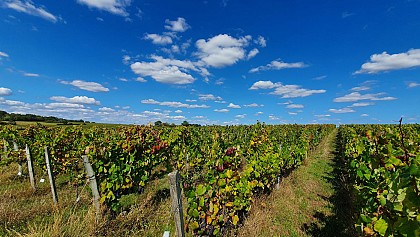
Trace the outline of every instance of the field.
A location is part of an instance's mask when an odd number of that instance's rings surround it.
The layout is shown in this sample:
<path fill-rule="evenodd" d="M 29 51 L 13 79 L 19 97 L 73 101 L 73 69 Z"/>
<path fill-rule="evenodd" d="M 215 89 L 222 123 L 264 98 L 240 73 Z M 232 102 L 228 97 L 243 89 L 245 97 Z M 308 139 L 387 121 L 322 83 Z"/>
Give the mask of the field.
<path fill-rule="evenodd" d="M 419 207 L 418 199 L 419 125 L 343 126 L 337 129 L 332 125 L 274 125 L 186 127 L 126 126 L 107 127 L 67 126 L 48 127 L 39 125 L 22 128 L 3 126 L 1 132 L 3 144 L 7 148 L 3 153 L 0 169 L 0 190 L 5 198 L 0 201 L 0 236 L 161 236 L 166 229 L 174 236 L 175 226 L 171 204 L 167 174 L 177 169 L 181 176 L 186 236 L 334 236 L 337 232 L 344 236 L 353 236 L 357 233 L 368 236 L 417 236 Z M 84 154 L 89 158 L 95 172 L 101 197 L 101 215 L 95 221 L 95 211 L 92 205 L 92 197 L 81 158 Z M 32 190 L 27 175 L 26 165 L 22 176 L 17 176 L 18 164 L 25 164 L 26 156 L 23 149 L 26 143 L 29 147 L 36 173 L 36 191 Z M 367 169 L 354 164 L 361 159 L 371 170 L 380 169 L 385 178 L 387 170 L 400 172 L 401 183 L 396 188 L 381 176 L 370 179 Z M 53 205 L 45 163 L 45 146 L 49 149 L 59 202 Z M 374 146 L 380 144 L 389 150 L 378 149 L 375 153 L 363 153 L 373 149 L 367 148 L 366 135 Z M 370 192 L 362 192 L 369 186 L 380 186 L 380 195 L 371 196 Z M 13 141 L 18 145 L 18 150 L 13 152 Z M 363 150 L 356 139 L 364 142 Z M 372 157 L 367 165 L 366 157 Z M 374 159 L 384 160 L 377 163 Z"/>

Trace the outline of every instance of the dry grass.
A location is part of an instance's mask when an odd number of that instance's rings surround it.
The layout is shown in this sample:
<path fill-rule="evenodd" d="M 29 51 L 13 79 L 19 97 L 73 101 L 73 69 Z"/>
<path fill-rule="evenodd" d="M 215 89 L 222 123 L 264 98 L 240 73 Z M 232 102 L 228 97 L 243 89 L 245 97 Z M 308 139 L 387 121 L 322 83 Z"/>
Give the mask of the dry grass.
<path fill-rule="evenodd" d="M 243 226 L 239 230 L 238 236 L 242 237 L 255 236 L 310 236 L 317 235 L 308 231 L 309 228 L 316 229 L 322 229 L 325 224 L 324 219 L 333 216 L 333 205 L 329 199 L 334 193 L 333 185 L 328 181 L 332 178 L 333 164 L 333 140 L 336 133 L 331 133 L 314 151 L 310 153 L 308 158 L 301 167 L 291 173 L 291 175 L 283 179 L 279 190 L 275 190 L 269 195 L 255 200 L 254 204 Z"/>

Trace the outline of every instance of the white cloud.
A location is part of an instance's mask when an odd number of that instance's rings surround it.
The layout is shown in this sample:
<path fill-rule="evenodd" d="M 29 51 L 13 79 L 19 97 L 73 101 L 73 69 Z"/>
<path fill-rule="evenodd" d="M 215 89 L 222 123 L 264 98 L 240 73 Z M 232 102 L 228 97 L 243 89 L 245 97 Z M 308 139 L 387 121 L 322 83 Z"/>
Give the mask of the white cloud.
<path fill-rule="evenodd" d="M 322 114 L 320 115 L 314 115 L 315 117 L 322 118 L 328 117 L 332 116 L 329 114 Z"/>
<path fill-rule="evenodd" d="M 191 70 L 196 71 L 200 71 L 194 65 L 191 61 L 184 61 L 172 59 L 166 59 L 162 57 L 153 55 L 151 57 L 155 62 L 138 62 L 131 64 L 131 68 L 133 72 L 141 76 L 147 76 L 151 77 L 158 82 L 162 83 L 171 84 L 189 84 L 194 82 L 195 80 L 188 72 Z"/>
<path fill-rule="evenodd" d="M 370 90 L 370 87 L 368 86 L 357 86 L 359 87 L 354 87 L 350 89 L 353 91 L 363 91 Z"/>
<path fill-rule="evenodd" d="M 255 114 L 256 116 L 264 114 L 264 113 L 260 111 Z"/>
<path fill-rule="evenodd" d="M 361 114 L 360 116 L 364 117 L 368 117 L 370 115 L 366 114 Z"/>
<path fill-rule="evenodd" d="M 325 90 L 313 90 L 301 88 L 301 86 L 297 85 L 283 85 L 276 87 L 275 91 L 270 93 L 271 94 L 278 95 L 282 97 L 283 98 L 289 98 L 306 97 L 315 94 L 325 93 L 327 91 Z"/>
<path fill-rule="evenodd" d="M 227 109 L 216 109 L 214 110 L 215 112 L 224 113 L 229 112 L 229 110 Z"/>
<path fill-rule="evenodd" d="M 282 96 L 282 98 L 287 98 L 306 97 L 315 94 L 324 93 L 327 91 L 325 90 L 313 90 L 301 88 L 301 86 L 297 85 L 283 85 L 280 83 L 274 83 L 270 81 L 259 81 L 255 83 L 248 89 L 252 90 L 263 89 L 270 89 L 275 88 L 274 92 L 269 93 L 272 94 Z"/>
<path fill-rule="evenodd" d="M 330 112 L 335 113 L 349 113 L 354 112 L 356 111 L 350 108 L 343 108 L 341 109 L 329 109 Z"/>
<path fill-rule="evenodd" d="M 12 94 L 12 90 L 8 88 L 2 87 L 0 87 L 0 96 L 8 96 Z"/>
<path fill-rule="evenodd" d="M 256 103 L 250 103 L 252 104 L 247 104 L 243 106 L 246 107 L 262 107 L 265 105 L 261 104 L 260 105 Z"/>
<path fill-rule="evenodd" d="M 281 119 L 273 115 L 270 115 L 268 116 L 269 120 L 279 120 Z"/>
<path fill-rule="evenodd" d="M 144 39 L 149 40 L 151 40 L 153 44 L 161 45 L 172 44 L 172 42 L 173 42 L 171 37 L 167 35 L 151 34 L 146 34 L 144 37 Z"/>
<path fill-rule="evenodd" d="M 0 57 L 9 57 L 9 55 L 5 53 L 0 51 Z"/>
<path fill-rule="evenodd" d="M 41 75 L 34 73 L 23 73 L 24 76 L 29 77 L 38 77 Z"/>
<path fill-rule="evenodd" d="M 202 104 L 203 105 L 191 104 L 186 104 L 179 102 L 170 102 L 168 101 L 164 102 L 160 102 L 153 99 L 149 99 L 145 100 L 142 100 L 141 103 L 146 104 L 153 104 L 162 106 L 166 106 L 176 108 L 209 108 L 209 106 Z"/>
<path fill-rule="evenodd" d="M 271 89 L 281 85 L 281 83 L 274 83 L 270 81 L 260 81 L 256 82 L 249 88 L 250 90 L 265 89 Z"/>
<path fill-rule="evenodd" d="M 250 51 L 249 52 L 247 56 L 247 60 L 248 60 L 256 56 L 259 52 L 260 51 L 256 48 L 255 48 Z"/>
<path fill-rule="evenodd" d="M 148 81 L 146 80 L 145 79 L 141 77 L 137 77 L 136 80 L 136 81 L 144 83 Z"/>
<path fill-rule="evenodd" d="M 130 63 L 131 57 L 128 55 L 123 55 L 123 56 L 122 60 L 125 65 L 128 65 Z"/>
<path fill-rule="evenodd" d="M 291 109 L 304 108 L 304 105 L 300 104 L 290 104 L 285 107 Z"/>
<path fill-rule="evenodd" d="M 242 119 L 246 117 L 246 114 L 239 114 L 241 115 L 236 115 L 235 118 Z"/>
<path fill-rule="evenodd" d="M 33 2 L 30 0 L 23 1 L 19 0 L 6 0 L 3 4 L 4 7 L 12 9 L 16 11 L 28 14 L 33 16 L 40 17 L 51 22 L 56 23 L 60 18 L 56 16 L 44 9 L 44 7 L 39 7 L 35 6 Z"/>
<path fill-rule="evenodd" d="M 359 103 L 354 103 L 350 106 L 348 107 L 364 107 L 372 105 L 374 105 L 374 103 L 366 102 L 357 102 Z"/>
<path fill-rule="evenodd" d="M 212 94 L 199 94 L 199 100 L 206 101 L 210 100 L 213 101 L 219 101 L 224 100 L 219 96 L 215 96 Z"/>
<path fill-rule="evenodd" d="M 278 70 L 290 68 L 303 68 L 308 66 L 302 62 L 291 63 L 287 63 L 280 61 L 275 60 L 270 63 L 264 66 L 260 66 L 256 68 L 252 68 L 249 72 L 253 73 L 261 71 L 274 70 Z"/>
<path fill-rule="evenodd" d="M 385 93 L 369 94 L 361 94 L 358 92 L 353 92 L 344 96 L 335 98 L 333 101 L 336 102 L 354 102 L 363 100 L 382 101 L 392 100 L 396 100 L 398 98 L 392 97 L 380 97 Z"/>
<path fill-rule="evenodd" d="M 366 73 L 370 74 L 377 73 L 381 72 L 416 67 L 420 67 L 420 49 L 412 49 L 406 52 L 397 54 L 389 54 L 386 52 L 379 54 L 375 54 L 370 57 L 370 62 L 365 63 L 360 67 L 362 68 L 353 74 L 359 74 Z"/>
<path fill-rule="evenodd" d="M 176 110 L 173 112 L 178 113 L 182 113 L 184 111 L 180 110 Z"/>
<path fill-rule="evenodd" d="M 185 19 L 180 17 L 178 17 L 176 21 L 171 21 L 168 19 L 165 20 L 165 23 L 168 25 L 165 25 L 165 29 L 176 32 L 184 32 L 190 28 L 191 27 L 187 24 Z"/>
<path fill-rule="evenodd" d="M 255 41 L 255 43 L 256 43 L 262 47 L 266 47 L 266 41 L 264 37 L 260 36 Z"/>
<path fill-rule="evenodd" d="M 98 83 L 94 82 L 88 82 L 80 80 L 75 80 L 71 82 L 65 81 L 59 81 L 63 84 L 69 84 L 79 88 L 80 89 L 93 92 L 107 92 L 110 90 Z"/>
<path fill-rule="evenodd" d="M 78 3 L 86 5 L 91 8 L 96 8 L 100 10 L 106 11 L 116 15 L 119 15 L 125 17 L 129 17 L 129 13 L 125 9 L 131 5 L 131 0 L 76 0 L 79 2 Z"/>
<path fill-rule="evenodd" d="M 420 83 L 412 82 L 411 81 L 408 85 L 409 88 L 411 88 L 415 87 L 420 86 Z"/>
<path fill-rule="evenodd" d="M 322 80 L 328 77 L 325 75 L 321 75 L 323 76 L 319 76 L 312 79 L 315 80 Z"/>
<path fill-rule="evenodd" d="M 299 113 L 293 112 L 288 112 L 289 115 L 297 115 Z"/>
<path fill-rule="evenodd" d="M 64 108 L 78 108 L 76 109 L 84 108 L 84 106 L 80 104 L 68 103 L 50 103 L 44 107 L 49 109 Z"/>
<path fill-rule="evenodd" d="M 107 107 L 102 107 L 98 109 L 99 111 L 106 112 L 114 112 L 115 110 L 111 108 Z"/>
<path fill-rule="evenodd" d="M 119 80 L 124 82 L 128 82 L 128 79 L 124 78 L 119 78 Z"/>
<path fill-rule="evenodd" d="M 0 105 L 13 106 L 24 106 L 25 104 L 24 102 L 11 100 L 7 100 L 2 97 L 0 97 Z"/>
<path fill-rule="evenodd" d="M 237 38 L 232 37 L 226 34 L 220 34 L 206 40 L 205 39 L 201 39 L 196 42 L 196 46 L 199 51 L 195 54 L 200 58 L 202 65 L 209 66 L 219 68 L 227 66 L 232 65 L 246 57 L 245 47 L 247 46 L 252 37 L 248 36 Z"/>
<path fill-rule="evenodd" d="M 64 103 L 83 104 L 96 105 L 100 105 L 100 101 L 97 101 L 96 99 L 85 96 L 75 96 L 71 98 L 69 98 L 61 96 L 54 96 L 50 97 L 50 101 L 51 100 Z"/>
<path fill-rule="evenodd" d="M 226 107 L 231 108 L 238 109 L 242 107 L 240 105 L 236 105 L 236 104 L 231 103 Z"/>

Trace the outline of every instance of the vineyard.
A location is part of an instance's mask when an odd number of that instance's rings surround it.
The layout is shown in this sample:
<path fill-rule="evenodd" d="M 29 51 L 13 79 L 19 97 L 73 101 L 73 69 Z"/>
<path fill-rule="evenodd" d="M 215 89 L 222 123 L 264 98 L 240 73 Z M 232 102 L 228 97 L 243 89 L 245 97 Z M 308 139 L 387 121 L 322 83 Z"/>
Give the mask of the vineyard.
<path fill-rule="evenodd" d="M 184 209 L 185 231 L 192 236 L 225 236 L 234 234 L 245 220 L 257 196 L 269 194 L 284 175 L 301 165 L 307 157 L 309 151 L 314 149 L 323 139 L 335 129 L 335 125 L 268 125 L 259 123 L 249 126 L 207 126 L 203 127 L 181 126 L 174 127 L 156 126 L 121 126 L 114 129 L 107 128 L 75 126 L 59 127 L 31 126 L 21 129 L 11 126 L 2 126 L 0 133 L 3 150 L 0 165 L 6 167 L 18 163 L 20 168 L 15 172 L 21 175 L 23 171 L 21 167 L 28 161 L 24 149 L 27 145 L 35 169 L 46 173 L 47 162 L 44 157 L 49 156 L 52 173 L 56 177 L 65 177 L 70 189 L 79 190 L 86 182 L 87 175 L 82 157 L 87 157 L 91 164 L 98 184 L 101 205 L 111 218 L 122 211 L 122 201 L 126 196 L 145 192 L 145 188 L 156 180 L 177 169 L 181 175 L 181 183 L 184 201 L 187 205 Z M 400 127 L 392 125 L 345 125 L 338 128 L 337 145 L 339 154 L 346 166 L 349 182 L 354 185 L 353 193 L 348 195 L 353 198 L 356 209 L 355 217 L 357 230 L 365 236 L 418 236 L 420 218 L 419 213 L 420 203 L 420 153 L 419 149 L 420 135 L 420 125 L 404 125 Z"/>

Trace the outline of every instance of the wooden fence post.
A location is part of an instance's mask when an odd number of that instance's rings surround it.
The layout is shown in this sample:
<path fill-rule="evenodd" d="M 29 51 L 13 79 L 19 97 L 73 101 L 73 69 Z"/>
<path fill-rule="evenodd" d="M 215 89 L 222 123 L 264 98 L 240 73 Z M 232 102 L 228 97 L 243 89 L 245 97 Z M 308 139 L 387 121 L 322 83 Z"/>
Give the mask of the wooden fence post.
<path fill-rule="evenodd" d="M 57 204 L 58 203 L 58 199 L 56 191 L 55 182 L 52 170 L 51 169 L 50 161 L 49 158 L 48 149 L 47 145 L 44 149 L 45 151 L 45 155 L 47 170 L 49 178 L 51 189 L 52 194 L 53 198 L 54 204 Z"/>
<path fill-rule="evenodd" d="M 31 185 L 33 190 L 35 191 L 36 189 L 35 178 L 34 174 L 33 165 L 31 158 L 30 151 L 28 146 L 26 143 L 26 148 L 25 148 L 27 160 L 27 164 L 29 176 Z"/>
<path fill-rule="evenodd" d="M 176 231 L 177 237 L 185 237 L 184 228 L 184 220 L 183 215 L 182 200 L 180 184 L 180 175 L 179 173 L 176 169 L 175 171 L 169 174 L 170 188 L 170 192 L 172 203 L 172 209 L 174 214 L 174 218 L 176 227 Z"/>
<path fill-rule="evenodd" d="M 5 139 L 3 139 L 3 150 L 4 154 L 2 155 L 2 159 L 6 159 L 7 157 L 6 152 L 7 154 L 7 148 Z"/>
<path fill-rule="evenodd" d="M 90 163 L 87 155 L 82 155 L 83 161 L 85 168 L 86 169 L 90 187 L 91 187 L 93 197 L 93 201 L 95 209 L 96 217 L 96 221 L 98 224 L 100 212 L 100 195 L 99 193 L 97 184 L 95 174 L 92 167 Z"/>
<path fill-rule="evenodd" d="M 22 165 L 19 159 L 18 161 L 18 176 L 21 176 L 23 174 L 23 170 Z M 16 142 L 14 141 L 13 140 L 14 151 L 17 152 L 18 152 L 18 146 Z"/>

